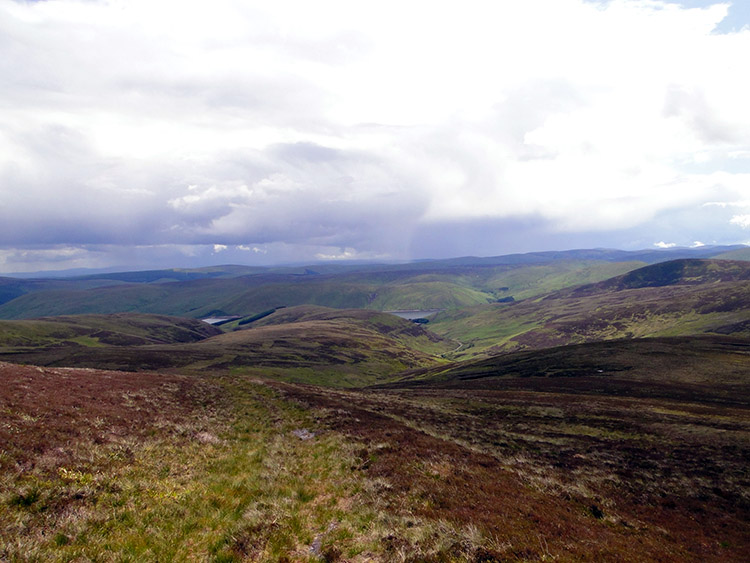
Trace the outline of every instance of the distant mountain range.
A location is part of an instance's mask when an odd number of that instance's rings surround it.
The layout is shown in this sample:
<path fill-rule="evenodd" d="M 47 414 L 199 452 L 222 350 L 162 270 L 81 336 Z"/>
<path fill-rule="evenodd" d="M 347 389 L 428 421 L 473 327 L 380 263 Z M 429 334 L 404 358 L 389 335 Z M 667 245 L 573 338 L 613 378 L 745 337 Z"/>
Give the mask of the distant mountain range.
<path fill-rule="evenodd" d="M 200 318 L 215 315 L 249 316 L 275 307 L 309 304 L 341 308 L 362 308 L 378 310 L 413 309 L 449 309 L 489 303 L 497 300 L 522 299 L 570 286 L 600 281 L 645 265 L 681 258 L 729 258 L 737 260 L 750 260 L 750 248 L 734 246 L 628 251 L 600 249 L 529 253 L 486 258 L 465 257 L 446 260 L 431 260 L 400 264 L 318 264 L 309 266 L 266 268 L 231 265 L 191 269 L 172 269 L 131 272 L 111 272 L 70 277 L 30 279 L 0 277 L 0 318 L 29 318 L 65 314 L 139 312 Z"/>

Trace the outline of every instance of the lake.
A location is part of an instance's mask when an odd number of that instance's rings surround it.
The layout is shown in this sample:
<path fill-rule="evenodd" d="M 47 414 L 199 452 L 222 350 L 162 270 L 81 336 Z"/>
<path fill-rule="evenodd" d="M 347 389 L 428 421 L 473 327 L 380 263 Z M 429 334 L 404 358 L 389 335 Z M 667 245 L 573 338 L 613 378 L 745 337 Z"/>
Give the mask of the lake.
<path fill-rule="evenodd" d="M 412 320 L 419 318 L 428 318 L 433 315 L 437 313 L 442 311 L 444 309 L 429 309 L 425 310 L 403 310 L 383 311 L 400 317 L 405 319 Z"/>

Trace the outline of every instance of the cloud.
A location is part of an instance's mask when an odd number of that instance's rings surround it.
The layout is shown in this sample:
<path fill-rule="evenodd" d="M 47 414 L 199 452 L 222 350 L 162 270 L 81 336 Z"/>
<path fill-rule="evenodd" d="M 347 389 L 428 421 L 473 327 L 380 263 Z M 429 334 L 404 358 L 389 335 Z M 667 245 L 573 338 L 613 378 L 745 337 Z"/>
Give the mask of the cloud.
<path fill-rule="evenodd" d="M 238 245 L 236 248 L 239 250 L 247 252 L 252 252 L 258 254 L 267 254 L 267 249 L 258 247 L 256 246 L 250 247 L 246 245 Z"/>
<path fill-rule="evenodd" d="M 85 258 L 88 254 L 84 249 L 68 246 L 60 246 L 55 248 L 33 249 L 19 249 L 11 251 L 0 251 L 0 258 L 4 263 L 21 264 L 31 264 L 36 265 L 48 263 L 63 263 L 76 262 Z"/>
<path fill-rule="evenodd" d="M 744 54 L 750 50 L 750 30 L 716 34 L 717 24 L 738 16 L 735 5 L 717 4 L 700 9 L 666 2 L 555 0 L 492 2 L 473 0 L 460 5 L 390 1 L 360 5 L 335 0 L 260 2 L 217 0 L 209 9 L 201 2 L 176 2 L 55 0 L 48 2 L 5 2 L 0 5 L 0 56 L 3 63 L 0 103 L 13 110 L 0 113 L 0 248 L 106 248 L 111 260 L 141 260 L 171 248 L 176 261 L 192 246 L 196 260 L 210 258 L 213 245 L 226 246 L 223 257 L 274 261 L 336 256 L 422 257 L 419 253 L 493 254 L 540 248 L 557 239 L 594 247 L 603 239 L 625 245 L 639 229 L 644 246 L 655 240 L 729 240 L 743 222 L 730 212 L 750 200 L 750 87 Z M 489 241 L 471 238 L 481 232 L 493 234 Z"/>
<path fill-rule="evenodd" d="M 338 253 L 328 254 L 322 253 L 318 253 L 315 257 L 319 260 L 328 261 L 345 260 L 349 260 L 357 257 L 358 254 L 356 250 L 352 248 L 347 248 L 345 249 L 341 249 Z"/>
<path fill-rule="evenodd" d="M 736 215 L 731 218 L 730 223 L 739 226 L 743 228 L 750 228 L 750 214 L 743 215 Z"/>
<path fill-rule="evenodd" d="M 685 122 L 701 140 L 708 144 L 719 143 L 733 143 L 740 140 L 740 133 L 733 124 L 720 118 L 717 113 L 718 108 L 711 108 L 702 91 L 698 90 L 690 91 L 681 86 L 670 85 L 665 97 L 663 115 L 667 118 L 675 117 Z M 733 151 L 728 154 L 730 158 L 735 157 L 739 151 Z"/>
<path fill-rule="evenodd" d="M 678 245 L 675 243 L 669 243 L 662 241 L 654 243 L 654 247 L 655 246 L 662 249 L 666 249 L 675 247 Z"/>
<path fill-rule="evenodd" d="M 750 207 L 750 200 L 743 201 L 730 201 L 708 202 L 704 203 L 704 207 L 710 207 L 712 206 L 724 208 L 740 207 L 741 208 Z"/>

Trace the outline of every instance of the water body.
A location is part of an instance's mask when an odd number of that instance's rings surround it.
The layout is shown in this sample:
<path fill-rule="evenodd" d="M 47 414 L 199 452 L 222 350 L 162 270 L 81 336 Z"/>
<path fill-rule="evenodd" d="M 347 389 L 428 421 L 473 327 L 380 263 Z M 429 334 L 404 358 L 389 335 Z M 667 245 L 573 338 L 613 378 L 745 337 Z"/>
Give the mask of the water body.
<path fill-rule="evenodd" d="M 402 310 L 384 311 L 386 312 L 400 317 L 408 320 L 412 320 L 420 318 L 428 318 L 434 315 L 439 312 L 443 311 L 443 309 L 428 309 L 426 310 Z"/>
<path fill-rule="evenodd" d="M 231 316 L 227 317 L 211 317 L 202 319 L 200 320 L 208 324 L 215 324 L 231 320 L 234 320 L 240 318 L 242 318 L 238 316 Z"/>

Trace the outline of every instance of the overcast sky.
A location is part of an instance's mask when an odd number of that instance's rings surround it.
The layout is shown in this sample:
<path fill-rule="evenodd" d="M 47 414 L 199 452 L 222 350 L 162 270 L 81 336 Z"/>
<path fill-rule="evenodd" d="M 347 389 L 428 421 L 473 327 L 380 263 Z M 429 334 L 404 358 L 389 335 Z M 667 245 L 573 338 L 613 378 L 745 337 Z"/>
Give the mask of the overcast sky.
<path fill-rule="evenodd" d="M 103 0 L 0 1 L 0 272 L 111 266 L 146 268 L 232 263 L 263 264 L 339 259 L 406 259 L 591 247 L 650 248 L 655 246 L 750 243 L 750 2 L 618 0 L 393 1 Z"/>

